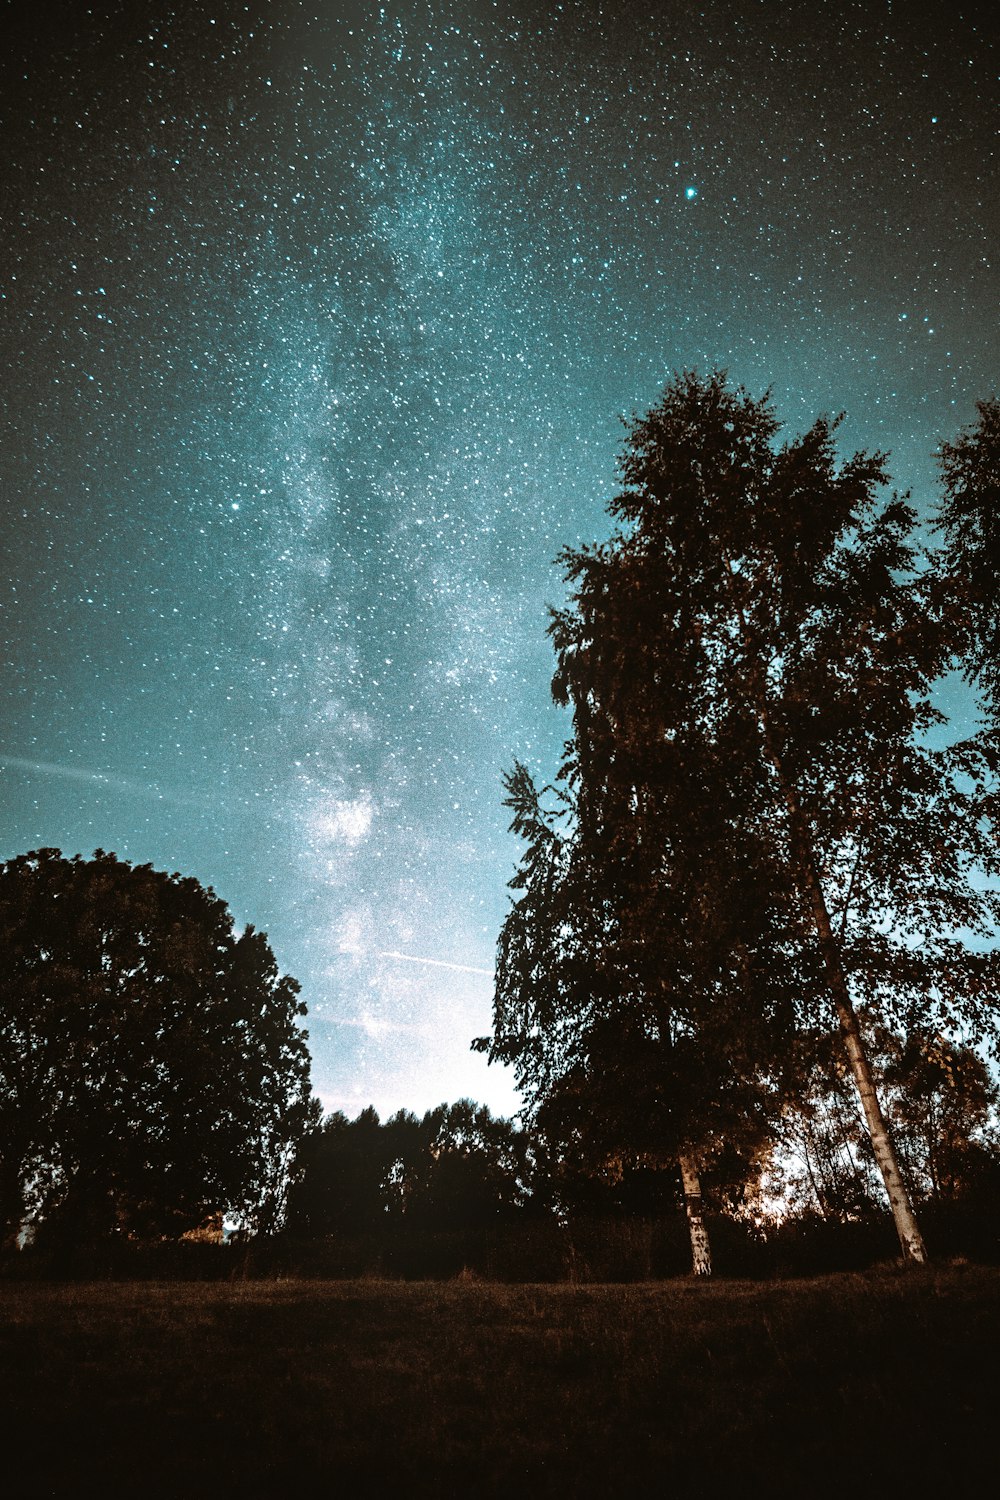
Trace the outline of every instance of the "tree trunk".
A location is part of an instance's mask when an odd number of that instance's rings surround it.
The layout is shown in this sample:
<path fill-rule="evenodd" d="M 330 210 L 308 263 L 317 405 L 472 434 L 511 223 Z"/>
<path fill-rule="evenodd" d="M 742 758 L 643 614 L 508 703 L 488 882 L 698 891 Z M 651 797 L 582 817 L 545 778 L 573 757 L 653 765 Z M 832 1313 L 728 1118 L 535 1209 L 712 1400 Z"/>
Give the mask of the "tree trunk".
<path fill-rule="evenodd" d="M 810 859 L 806 856 L 801 862 L 808 889 L 828 983 L 833 997 L 849 1061 L 861 1101 L 876 1161 L 882 1175 L 905 1261 L 920 1264 L 927 1263 L 927 1253 L 899 1167 L 893 1143 L 878 1099 L 859 1024 L 843 971 L 821 884 Z M 788 792 L 790 802 L 795 803 L 794 793 Z"/>
<path fill-rule="evenodd" d="M 821 1218 L 827 1218 L 825 1195 L 819 1188 L 813 1168 L 810 1150 L 810 1141 L 814 1141 L 814 1137 L 811 1127 L 807 1123 L 802 1136 L 804 1156 L 808 1178 L 815 1197 L 817 1208 Z"/>
<path fill-rule="evenodd" d="M 682 1155 L 679 1159 L 685 1202 L 685 1206 L 692 1251 L 692 1275 L 709 1277 L 712 1272 L 709 1238 L 703 1219 L 700 1179 L 694 1159 Z"/>

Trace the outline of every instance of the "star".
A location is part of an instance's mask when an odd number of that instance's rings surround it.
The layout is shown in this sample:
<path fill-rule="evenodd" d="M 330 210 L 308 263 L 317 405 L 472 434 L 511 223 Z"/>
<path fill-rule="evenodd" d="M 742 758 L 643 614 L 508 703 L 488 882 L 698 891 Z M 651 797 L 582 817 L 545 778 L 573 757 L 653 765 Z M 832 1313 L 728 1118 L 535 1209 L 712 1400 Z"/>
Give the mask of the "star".
<path fill-rule="evenodd" d="M 283 969 L 301 981 L 319 1093 L 417 1111 L 466 1094 L 507 1113 L 518 1103 L 506 1076 L 468 1048 L 490 1025 L 489 974 L 518 848 L 508 831 L 501 776 L 516 756 L 549 781 L 569 729 L 552 698 L 548 607 L 561 601 L 560 549 L 607 538 L 623 415 L 649 409 L 675 368 L 725 368 L 800 432 L 820 413 L 845 411 L 843 448 L 889 449 L 893 482 L 924 505 L 936 485 L 933 453 L 993 390 L 998 365 L 990 59 L 954 6 L 935 19 L 932 82 L 923 37 L 898 7 L 747 7 L 738 31 L 714 7 L 470 6 L 470 26 L 452 27 L 444 6 L 400 0 L 391 25 L 361 18 L 367 7 L 274 4 L 165 8 L 156 41 L 95 14 L 53 46 L 44 15 L 0 88 L 4 124 L 5 252 L 0 279 L 6 560 L 0 602 L 0 858 L 48 845 L 88 855 L 95 847 L 197 877 L 269 937 Z M 378 1047 L 339 1019 L 361 1015 L 380 1022 Z M 852 78 L 850 109 L 835 84 Z"/>

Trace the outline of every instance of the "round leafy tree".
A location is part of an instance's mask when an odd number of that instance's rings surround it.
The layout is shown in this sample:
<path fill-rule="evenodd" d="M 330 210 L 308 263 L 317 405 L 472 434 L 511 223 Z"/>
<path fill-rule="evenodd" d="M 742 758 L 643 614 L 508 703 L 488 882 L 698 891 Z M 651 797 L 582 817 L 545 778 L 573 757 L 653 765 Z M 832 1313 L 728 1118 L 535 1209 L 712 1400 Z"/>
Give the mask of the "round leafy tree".
<path fill-rule="evenodd" d="M 144 1236 L 180 1233 L 223 1211 L 235 1214 L 250 1228 L 267 1229 L 280 1216 L 294 1147 L 316 1117 L 297 981 L 280 974 L 265 935 L 249 927 L 238 934 L 226 904 L 197 880 L 129 864 L 99 849 L 89 861 L 44 848 L 0 864 L 0 1212 L 8 1240 L 28 1222 L 81 1242 L 120 1232 Z"/>

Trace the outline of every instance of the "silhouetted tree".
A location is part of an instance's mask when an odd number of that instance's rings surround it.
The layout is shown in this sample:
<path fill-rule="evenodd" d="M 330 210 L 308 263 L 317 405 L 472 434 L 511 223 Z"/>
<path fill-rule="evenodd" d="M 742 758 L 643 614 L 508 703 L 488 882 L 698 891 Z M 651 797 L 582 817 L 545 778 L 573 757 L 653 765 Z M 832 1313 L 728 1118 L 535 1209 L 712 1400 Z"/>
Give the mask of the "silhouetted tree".
<path fill-rule="evenodd" d="M 994 720 L 1000 709 L 1000 399 L 977 402 L 977 421 L 962 431 L 954 443 L 942 443 L 940 455 L 944 495 L 936 517 L 936 528 L 944 533 L 945 543 L 938 569 L 941 592 L 958 628 L 961 663 L 966 675 L 983 689 Z"/>
<path fill-rule="evenodd" d="M 516 764 L 507 781 L 507 804 L 526 847 L 512 886 L 519 892 L 499 936 L 493 1036 L 478 1045 L 514 1066 L 536 1127 L 569 1158 L 612 1173 L 672 1164 L 679 1172 L 697 1274 L 711 1269 L 702 1209 L 701 1176 L 716 1157 L 736 1143 L 749 1163 L 766 1143 L 778 1083 L 776 1061 L 794 1017 L 794 997 L 801 985 L 801 954 L 788 939 L 785 866 L 758 837 L 761 798 L 733 780 L 727 751 L 679 722 L 668 675 L 685 642 L 658 589 L 662 571 L 649 547 L 628 548 L 618 537 L 605 547 L 563 554 L 568 576 L 578 585 L 571 608 L 554 616 L 552 628 L 559 661 L 553 688 L 557 701 L 573 705 L 574 733 L 555 787 L 540 794 L 524 767 Z M 734 867 L 743 871 L 738 891 L 731 877 Z"/>
<path fill-rule="evenodd" d="M 542 1133 L 551 1161 L 563 1162 L 574 1182 L 587 1164 L 604 1181 L 624 1182 L 673 1166 L 686 1209 L 695 1274 L 709 1274 L 711 1262 L 702 1204 L 702 1175 L 723 1152 L 736 1145 L 749 1163 L 768 1141 L 768 1114 L 776 1112 L 773 1071 L 778 1033 L 790 1024 L 790 965 L 776 948 L 764 984 L 747 945 L 749 900 L 718 901 L 729 872 L 719 866 L 722 838 L 714 845 L 694 832 L 717 821 L 718 803 L 705 800 L 705 767 L 676 754 L 666 737 L 654 773 L 657 796 L 635 793 L 639 762 L 651 769 L 657 757 L 616 719 L 588 717 L 585 745 L 577 713 L 577 739 L 571 744 L 553 806 L 546 807 L 524 767 L 517 765 L 506 781 L 514 828 L 527 844 L 513 887 L 522 893 L 507 915 L 498 945 L 494 1035 L 481 1044 L 514 1066 L 535 1128 Z M 763 867 L 754 900 L 776 909 Z M 731 849 L 742 847 L 741 817 L 726 831 Z"/>
<path fill-rule="evenodd" d="M 792 1033 L 835 1016 L 906 1258 L 926 1256 L 874 1083 L 858 1010 L 902 1031 L 984 1027 L 998 997 L 997 961 L 966 941 L 992 934 L 998 904 L 968 877 L 996 861 L 986 823 L 992 754 L 983 737 L 937 751 L 926 732 L 942 722 L 929 693 L 956 656 L 956 609 L 915 562 L 913 510 L 899 497 L 879 503 L 885 459 L 860 453 L 837 468 L 833 423 L 821 418 L 805 436 L 778 448 L 771 404 L 730 390 L 719 374 L 678 376 L 646 417 L 633 421 L 621 466 L 626 487 L 610 508 L 620 527 L 606 544 L 563 554 L 573 599 L 553 620 L 557 698 L 573 707 L 573 734 L 558 781 L 565 834 L 518 771 L 509 785 L 517 828 L 529 841 L 515 884 L 523 890 L 501 933 L 492 1055 L 513 1063 L 536 1105 L 569 1093 L 620 1132 L 630 1103 L 690 1169 L 711 1137 L 711 1107 L 762 1087 L 794 1091 Z"/>
<path fill-rule="evenodd" d="M 465 1099 L 427 1111 L 421 1119 L 410 1111 L 399 1111 L 383 1123 L 371 1107 L 350 1122 L 340 1113 L 328 1117 L 307 1139 L 300 1154 L 298 1178 L 289 1195 L 288 1228 L 293 1234 L 355 1237 L 371 1233 L 393 1234 L 418 1230 L 434 1233 L 492 1228 L 517 1218 L 529 1200 L 529 1148 L 526 1134 L 509 1120 L 493 1116 L 489 1109 Z"/>
<path fill-rule="evenodd" d="M 786 1101 L 773 1159 L 767 1175 L 768 1197 L 781 1202 L 783 1213 L 794 1215 L 816 1215 L 825 1220 L 852 1221 L 878 1215 L 882 1205 L 879 1179 L 867 1127 L 838 1030 L 803 1031 L 796 1043 L 797 1091 Z M 872 1049 L 876 1039 L 868 1026 L 869 1057 L 882 1101 L 886 1102 L 880 1055 Z"/>
<path fill-rule="evenodd" d="M 984 1210 L 1000 1165 L 996 1110 L 998 1091 L 987 1067 L 976 1051 L 932 1035 L 916 1034 L 904 1039 L 880 1026 L 869 1025 L 870 1059 L 885 1111 L 891 1121 L 902 1170 L 915 1203 L 944 1209 L 961 1201 Z M 768 1176 L 768 1192 L 780 1196 L 786 1211 L 818 1214 L 821 1218 L 848 1221 L 873 1217 L 881 1211 L 878 1174 L 865 1124 L 836 1033 L 828 1032 L 800 1037 L 800 1091 L 786 1108 L 774 1169 Z"/>
<path fill-rule="evenodd" d="M 390 1205 L 390 1181 L 399 1153 L 398 1129 L 388 1132 L 375 1109 L 368 1107 L 351 1122 L 341 1111 L 328 1115 L 305 1139 L 298 1155 L 296 1178 L 288 1194 L 287 1227 L 291 1233 L 310 1236 L 334 1234 L 351 1235 L 365 1234 L 382 1228 Z"/>
<path fill-rule="evenodd" d="M 528 1141 L 522 1129 L 468 1099 L 441 1105 L 420 1118 L 403 1109 L 382 1123 L 373 1109 L 363 1110 L 354 1122 L 332 1114 L 306 1139 L 298 1161 L 298 1179 L 289 1195 L 288 1228 L 299 1235 L 354 1235 L 402 1227 L 442 1232 L 449 1230 L 488 1229 L 516 1216 L 528 1198 Z"/>
<path fill-rule="evenodd" d="M 0 1161 L 3 1219 L 7 1236 L 16 1235 L 26 1219 L 70 1241 L 96 1241 L 114 1232 L 154 1235 L 182 1233 L 216 1211 L 232 1211 L 250 1228 L 271 1228 L 280 1216 L 292 1155 L 317 1109 L 310 1096 L 308 1053 L 295 980 L 280 975 L 265 936 L 250 927 L 238 934 L 225 904 L 197 881 L 122 862 L 100 850 L 88 861 L 45 848 L 0 865 Z"/>
<path fill-rule="evenodd" d="M 946 1204 L 977 1193 L 985 1170 L 991 1177 L 998 1158 L 997 1116 L 998 1090 L 987 1066 L 973 1049 L 949 1042 L 940 1036 L 918 1034 L 903 1040 L 890 1033 L 882 1042 L 882 1070 L 890 1111 L 901 1146 L 904 1169 L 919 1200 Z"/>
<path fill-rule="evenodd" d="M 426 1113 L 420 1122 L 415 1153 L 402 1165 L 405 1211 L 410 1220 L 435 1229 L 486 1229 L 515 1219 L 527 1199 L 527 1136 L 508 1119 L 493 1116 L 489 1109 L 464 1098 L 451 1105 L 444 1104 Z"/>

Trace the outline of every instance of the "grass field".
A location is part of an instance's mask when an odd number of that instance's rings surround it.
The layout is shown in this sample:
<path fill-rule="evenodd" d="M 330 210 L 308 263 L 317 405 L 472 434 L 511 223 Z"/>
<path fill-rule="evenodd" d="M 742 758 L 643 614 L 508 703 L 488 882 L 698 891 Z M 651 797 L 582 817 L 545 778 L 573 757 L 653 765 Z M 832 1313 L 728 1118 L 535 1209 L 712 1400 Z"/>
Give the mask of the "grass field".
<path fill-rule="evenodd" d="M 1000 1337 L 1000 1270 L 961 1267 L 904 1274 L 891 1269 L 805 1281 L 516 1286 L 478 1283 L 308 1282 L 0 1284 L 0 1406 L 7 1431 L 2 1472 L 10 1495 L 142 1495 L 475 1496 L 673 1494 L 707 1485 L 706 1494 L 763 1494 L 980 1493 L 996 1470 Z"/>

